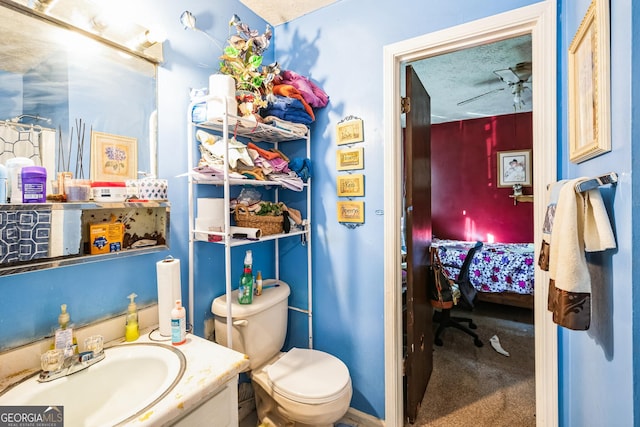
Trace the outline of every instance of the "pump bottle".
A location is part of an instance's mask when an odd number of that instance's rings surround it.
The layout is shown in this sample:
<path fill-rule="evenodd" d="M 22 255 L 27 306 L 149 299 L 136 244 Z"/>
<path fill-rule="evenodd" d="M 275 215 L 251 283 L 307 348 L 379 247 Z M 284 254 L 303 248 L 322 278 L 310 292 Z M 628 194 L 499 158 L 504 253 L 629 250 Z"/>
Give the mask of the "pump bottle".
<path fill-rule="evenodd" d="M 75 353 L 78 354 L 78 349 L 77 340 L 73 326 L 70 322 L 70 315 L 67 311 L 67 304 L 61 304 L 61 312 L 58 317 L 58 326 L 55 331 L 55 337 L 52 345 L 52 349 L 59 349 L 64 351 L 65 357 L 70 356 Z"/>
<path fill-rule="evenodd" d="M 125 335 L 125 341 L 130 342 L 137 340 L 139 337 L 139 328 L 137 306 L 134 300 L 137 294 L 133 293 L 128 296 L 130 300 L 128 307 L 128 313 L 126 318 Z"/>
<path fill-rule="evenodd" d="M 172 345 L 180 345 L 186 343 L 186 312 L 181 303 L 181 299 L 175 300 L 175 306 L 171 312 L 171 337 Z"/>

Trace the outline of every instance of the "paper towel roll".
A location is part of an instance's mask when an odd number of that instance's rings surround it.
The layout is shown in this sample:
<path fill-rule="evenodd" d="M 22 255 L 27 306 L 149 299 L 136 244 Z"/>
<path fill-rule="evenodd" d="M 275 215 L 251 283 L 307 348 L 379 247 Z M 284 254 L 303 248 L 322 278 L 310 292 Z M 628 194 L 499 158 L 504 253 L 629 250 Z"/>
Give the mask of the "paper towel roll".
<path fill-rule="evenodd" d="M 221 74 L 212 74 L 209 78 L 209 94 L 213 96 L 228 97 L 235 98 L 235 82 L 234 78 L 229 75 Z"/>
<path fill-rule="evenodd" d="M 230 232 L 232 235 L 235 234 L 246 234 L 248 239 L 256 239 L 256 240 L 260 238 L 262 233 L 260 229 L 259 228 L 241 227 L 235 226 L 231 226 L 230 228 Z"/>
<path fill-rule="evenodd" d="M 207 122 L 222 122 L 223 116 L 225 113 L 223 101 L 219 99 L 215 99 L 207 102 Z M 227 109 L 226 113 L 233 116 L 237 115 L 237 101 L 235 97 L 225 97 L 227 102 Z M 228 117 L 228 124 L 236 124 L 236 119 L 232 117 Z"/>
<path fill-rule="evenodd" d="M 233 116 L 237 115 L 237 101 L 235 95 L 235 80 L 231 76 L 223 74 L 214 74 L 209 76 L 209 95 L 219 97 L 208 102 L 207 103 L 207 121 L 214 122 L 221 120 L 224 114 L 225 114 L 224 105 L 220 98 L 226 98 L 227 105 L 227 109 L 226 113 Z M 235 124 L 235 119 L 229 118 L 229 124 Z"/>
<path fill-rule="evenodd" d="M 156 263 L 157 278 L 158 300 L 159 330 L 160 335 L 165 336 L 171 336 L 171 311 L 176 303 L 174 301 L 181 298 L 180 260 L 169 257 Z"/>

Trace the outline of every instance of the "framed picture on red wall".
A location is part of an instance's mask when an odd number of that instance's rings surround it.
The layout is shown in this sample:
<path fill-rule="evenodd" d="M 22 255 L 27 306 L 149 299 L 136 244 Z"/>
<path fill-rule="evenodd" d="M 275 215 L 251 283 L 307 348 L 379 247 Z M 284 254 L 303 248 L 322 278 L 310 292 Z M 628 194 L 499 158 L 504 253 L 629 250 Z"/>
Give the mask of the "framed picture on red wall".
<path fill-rule="evenodd" d="M 532 172 L 531 158 L 532 150 L 513 150 L 511 151 L 501 151 L 497 152 L 497 175 L 498 179 L 497 185 L 499 188 L 512 187 L 516 184 L 524 186 L 532 186 Z"/>

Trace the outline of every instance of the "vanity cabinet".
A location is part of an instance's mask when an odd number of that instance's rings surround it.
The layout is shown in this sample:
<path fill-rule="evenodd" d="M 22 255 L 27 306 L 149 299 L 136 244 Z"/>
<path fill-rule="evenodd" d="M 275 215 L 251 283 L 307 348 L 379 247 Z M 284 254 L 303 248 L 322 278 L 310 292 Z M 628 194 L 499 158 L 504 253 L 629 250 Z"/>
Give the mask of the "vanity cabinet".
<path fill-rule="evenodd" d="M 238 374 L 233 379 L 229 381 L 214 392 L 212 396 L 198 407 L 174 424 L 174 427 L 204 427 L 214 425 L 220 427 L 235 427 L 239 425 L 238 404 Z M 216 421 L 212 425 L 212 419 Z"/>
<path fill-rule="evenodd" d="M 170 206 L 168 202 L 150 202 L 95 203 L 91 202 L 28 204 L 8 204 L 0 205 L 0 275 L 14 274 L 62 266 L 159 251 L 168 249 L 169 242 Z M 123 223 L 122 242 L 113 248 L 120 250 L 91 256 L 91 225 L 115 222 Z"/>
<path fill-rule="evenodd" d="M 242 265 L 244 253 L 235 252 L 232 260 L 232 247 L 244 246 L 249 250 L 254 245 L 273 240 L 275 280 L 286 279 L 280 276 L 285 263 L 294 264 L 296 269 L 295 275 L 289 273 L 289 277 L 296 277 L 295 283 L 288 277 L 287 281 L 293 291 L 289 299 L 290 309 L 302 314 L 308 323 L 308 346 L 312 349 L 312 284 L 310 223 L 311 219 L 311 177 L 303 183 L 301 191 L 292 190 L 278 181 L 241 178 L 230 172 L 228 161 L 215 172 L 198 164 L 200 148 L 195 132 L 202 131 L 221 137 L 215 144 L 223 144 L 223 153 L 229 153 L 230 140 L 235 139 L 246 144 L 253 143 L 264 150 L 276 149 L 290 158 L 310 158 L 310 135 L 308 129 L 302 136 L 299 132 L 267 124 L 257 123 L 253 120 L 232 115 L 223 115 L 217 121 L 193 123 L 191 113 L 197 105 L 213 100 L 227 102 L 210 96 L 193 102 L 189 107 L 188 128 L 188 162 L 190 167 L 188 192 L 189 208 L 189 320 L 193 325 L 195 273 L 195 251 L 202 245 L 217 245 L 224 254 L 224 279 L 227 301 L 231 301 L 232 288 L 237 288 L 238 277 L 231 277 L 231 265 Z M 230 208 L 231 202 L 243 188 L 258 189 L 263 195 L 262 201 L 284 202 L 287 206 L 300 211 L 303 221 L 301 226 L 292 227 L 288 233 L 272 234 L 253 239 L 235 233 L 233 215 Z M 202 186 L 217 186 L 217 200 L 222 207 L 222 219 L 218 230 L 203 228 L 197 219 L 211 214 L 198 211 L 198 199 L 212 193 Z M 232 347 L 231 318 L 231 307 L 229 303 L 227 313 L 227 347 Z M 254 253 L 254 277 L 257 273 L 256 257 Z"/>

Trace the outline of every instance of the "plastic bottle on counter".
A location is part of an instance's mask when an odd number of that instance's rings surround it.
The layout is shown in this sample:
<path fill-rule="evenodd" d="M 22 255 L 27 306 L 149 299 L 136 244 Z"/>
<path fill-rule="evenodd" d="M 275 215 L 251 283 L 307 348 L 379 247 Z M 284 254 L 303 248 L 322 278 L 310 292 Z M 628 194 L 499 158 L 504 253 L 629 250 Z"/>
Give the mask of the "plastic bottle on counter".
<path fill-rule="evenodd" d="M 180 299 L 175 301 L 175 306 L 171 312 L 171 337 L 172 345 L 180 345 L 186 343 L 186 312 L 182 304 Z"/>
<path fill-rule="evenodd" d="M 67 311 L 67 304 L 61 304 L 61 312 L 58 317 L 58 326 L 55 330 L 54 337 L 54 341 L 52 344 L 51 349 L 58 349 L 63 351 L 66 358 L 74 354 L 78 354 L 78 349 L 77 340 L 73 326 L 70 322 L 70 315 Z"/>
<path fill-rule="evenodd" d="M 238 302 L 241 304 L 251 304 L 253 300 L 253 294 L 254 292 L 253 287 L 254 283 L 252 271 L 252 250 L 247 250 L 245 255 L 244 262 L 244 267 L 243 272 L 241 276 L 238 291 Z"/>
<path fill-rule="evenodd" d="M 127 297 L 131 300 L 128 306 L 128 311 L 126 319 L 125 334 L 125 341 L 130 342 L 137 340 L 139 337 L 139 328 L 137 306 L 134 300 L 137 296 L 134 292 Z"/>
<path fill-rule="evenodd" d="M 255 294 L 256 296 L 260 296 L 262 293 L 262 276 L 261 271 L 258 271 L 256 276 L 255 287 Z"/>

